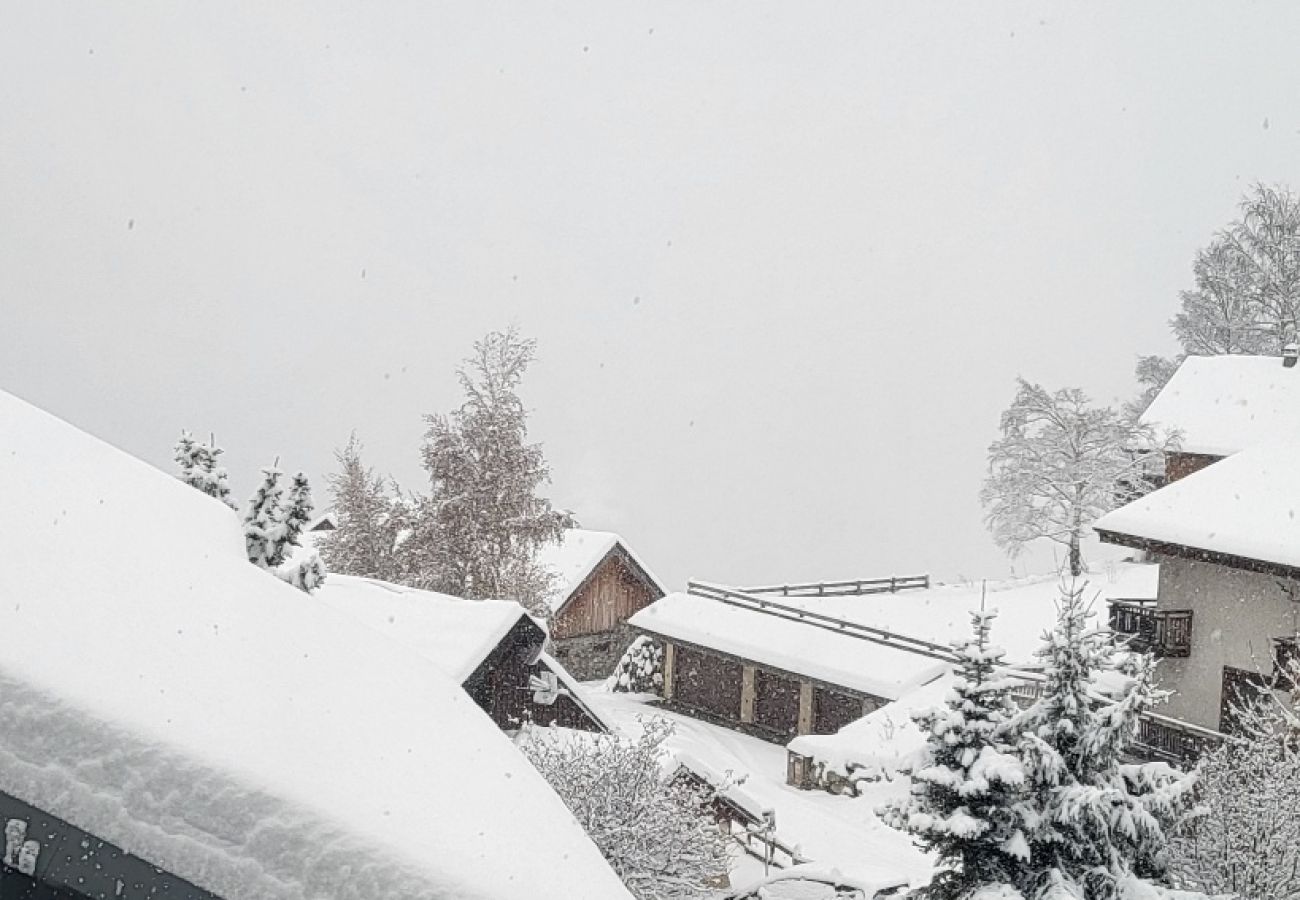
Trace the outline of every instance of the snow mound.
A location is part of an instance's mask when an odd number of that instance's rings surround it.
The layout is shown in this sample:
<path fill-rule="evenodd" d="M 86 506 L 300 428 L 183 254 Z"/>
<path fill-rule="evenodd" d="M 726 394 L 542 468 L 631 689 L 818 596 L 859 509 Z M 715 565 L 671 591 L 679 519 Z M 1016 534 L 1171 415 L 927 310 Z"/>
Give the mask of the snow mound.
<path fill-rule="evenodd" d="M 562 803 L 458 685 L 435 666 L 248 563 L 236 517 L 225 505 L 0 391 L 0 545 L 6 550 L 0 578 L 0 788 L 229 900 L 387 900 L 391 898 L 627 898 L 626 891 Z"/>

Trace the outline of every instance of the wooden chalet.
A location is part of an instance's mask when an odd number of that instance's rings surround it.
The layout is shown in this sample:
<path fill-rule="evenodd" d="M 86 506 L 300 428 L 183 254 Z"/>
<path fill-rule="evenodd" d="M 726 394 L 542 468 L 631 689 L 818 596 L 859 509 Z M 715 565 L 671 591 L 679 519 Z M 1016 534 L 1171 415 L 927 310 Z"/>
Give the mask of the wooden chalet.
<path fill-rule="evenodd" d="M 626 624 L 629 618 L 664 595 L 665 589 L 618 534 L 570 528 L 559 543 L 543 548 L 538 560 L 555 575 L 557 588 L 552 598 L 549 622 L 553 654 L 575 677 L 585 680 L 603 678 L 611 673 L 632 638 Z"/>
<path fill-rule="evenodd" d="M 659 641 L 664 649 L 664 703 L 689 713 L 781 744 L 799 734 L 831 734 L 913 688 L 944 675 L 954 658 L 951 648 L 822 615 L 749 591 L 692 582 L 687 593 L 670 594 L 631 618 L 631 629 Z M 915 579 L 892 579 L 894 590 L 929 584 L 922 575 Z M 864 590 L 889 589 L 890 579 L 849 583 Z M 756 589 L 792 597 L 801 586 Z"/>
<path fill-rule="evenodd" d="M 1283 699 L 1286 662 L 1296 651 L 1295 603 L 1300 593 L 1300 528 L 1294 500 L 1300 489 L 1300 373 L 1291 357 L 1189 357 L 1143 415 L 1143 421 L 1179 433 L 1180 451 L 1167 456 L 1167 485 L 1100 518 L 1094 527 L 1104 542 L 1144 550 L 1161 563 L 1159 587 L 1155 601 L 1112 600 L 1110 614 L 1111 629 L 1163 660 L 1156 673 L 1160 686 L 1173 692 L 1161 712 L 1144 723 L 1143 744 L 1167 755 L 1194 756 L 1204 745 L 1237 728 L 1236 710 L 1242 696 L 1274 691 Z"/>
<path fill-rule="evenodd" d="M 363 578 L 332 574 L 317 594 L 321 601 L 429 659 L 454 678 L 503 731 L 512 731 L 525 722 L 607 733 L 608 725 L 582 699 L 573 678 L 557 660 L 544 653 L 547 631 L 516 603 L 503 601 L 472 601 Z"/>

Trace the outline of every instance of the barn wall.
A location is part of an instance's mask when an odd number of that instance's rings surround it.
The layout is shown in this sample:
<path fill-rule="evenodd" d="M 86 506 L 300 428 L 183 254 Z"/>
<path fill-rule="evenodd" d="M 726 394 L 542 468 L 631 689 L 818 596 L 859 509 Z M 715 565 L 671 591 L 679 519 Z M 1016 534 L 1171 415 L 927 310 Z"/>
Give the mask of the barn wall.
<path fill-rule="evenodd" d="M 1218 456 L 1210 455 L 1174 452 L 1166 455 L 1166 462 L 1165 467 L 1167 484 L 1189 476 L 1222 458 Z"/>
<path fill-rule="evenodd" d="M 885 704 L 888 700 L 816 682 L 799 676 L 700 648 L 656 638 L 665 642 L 665 702 L 707 720 L 717 721 L 761 738 L 782 743 L 799 733 L 829 734 Z"/>
<path fill-rule="evenodd" d="M 581 635 L 553 640 L 550 652 L 574 677 L 581 681 L 599 680 L 606 678 L 611 674 L 634 637 L 624 622 L 611 631 Z"/>
<path fill-rule="evenodd" d="M 578 636 L 611 632 L 637 612 L 657 600 L 662 594 L 646 582 L 635 570 L 624 554 L 616 548 L 604 559 L 551 623 L 552 638 L 557 641 Z"/>

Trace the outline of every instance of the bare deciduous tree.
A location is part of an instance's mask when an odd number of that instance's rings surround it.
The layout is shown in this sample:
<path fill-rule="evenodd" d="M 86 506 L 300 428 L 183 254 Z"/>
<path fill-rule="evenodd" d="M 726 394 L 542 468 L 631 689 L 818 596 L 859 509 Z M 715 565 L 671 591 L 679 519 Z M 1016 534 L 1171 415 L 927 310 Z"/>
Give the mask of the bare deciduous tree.
<path fill-rule="evenodd" d="M 1086 530 L 1096 518 L 1132 497 L 1160 461 L 1171 440 L 1108 407 L 1094 407 L 1080 389 L 1062 389 L 1053 393 L 1019 378 L 1017 394 L 1001 420 L 1002 436 L 989 449 L 989 473 L 980 496 L 986 511 L 985 520 L 997 543 L 1014 558 L 1032 540 L 1047 539 L 1068 547 L 1070 573 L 1076 576 L 1084 571 L 1081 546 Z"/>

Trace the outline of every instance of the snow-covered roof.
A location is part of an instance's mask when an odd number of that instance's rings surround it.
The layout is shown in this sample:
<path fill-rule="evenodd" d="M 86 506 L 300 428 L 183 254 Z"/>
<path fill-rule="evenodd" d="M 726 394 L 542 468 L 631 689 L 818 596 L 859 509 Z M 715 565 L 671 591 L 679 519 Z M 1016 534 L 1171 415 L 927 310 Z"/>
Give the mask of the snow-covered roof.
<path fill-rule="evenodd" d="M 800 675 L 891 700 L 914 686 L 927 682 L 949 670 L 947 664 L 934 658 L 852 637 L 844 634 L 685 593 L 673 593 L 635 614 L 629 621 L 631 625 L 662 636 L 708 648 Z"/>
<path fill-rule="evenodd" d="M 1143 422 L 1181 432 L 1179 448 L 1182 452 L 1226 456 L 1262 443 L 1283 440 L 1300 440 L 1300 367 L 1285 368 L 1279 357 L 1244 356 L 1233 355 L 1206 357 L 1190 356 L 1184 361 L 1141 418 Z"/>
<path fill-rule="evenodd" d="M 222 504 L 19 400 L 0 391 L 0 659 L 0 788 L 229 900 L 441 898 L 628 898 L 625 889 L 555 794 L 463 690 L 434 665 L 247 563 L 237 519 Z"/>
<path fill-rule="evenodd" d="M 459 684 L 469 677 L 527 612 L 518 604 L 510 601 L 489 600 L 477 601 L 401 586 L 378 580 L 344 575 L 330 574 L 315 596 L 327 605 L 372 629 L 414 650 L 435 664 Z"/>
<path fill-rule="evenodd" d="M 559 542 L 545 545 L 537 553 L 537 561 L 556 575 L 556 589 L 550 600 L 552 611 L 557 613 L 592 572 L 616 546 L 620 546 L 661 592 L 665 592 L 662 584 L 623 540 L 616 533 L 581 529 L 567 529 Z"/>
<path fill-rule="evenodd" d="M 1100 518 L 1093 526 L 1108 540 L 1124 544 L 1121 536 L 1300 569 L 1300 444 L 1258 446 L 1248 449 L 1157 490 Z"/>

